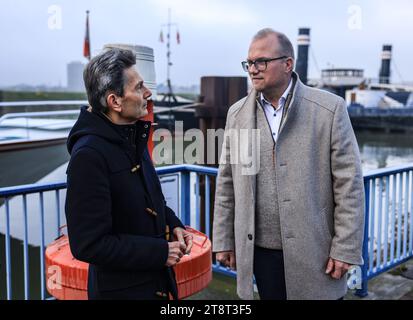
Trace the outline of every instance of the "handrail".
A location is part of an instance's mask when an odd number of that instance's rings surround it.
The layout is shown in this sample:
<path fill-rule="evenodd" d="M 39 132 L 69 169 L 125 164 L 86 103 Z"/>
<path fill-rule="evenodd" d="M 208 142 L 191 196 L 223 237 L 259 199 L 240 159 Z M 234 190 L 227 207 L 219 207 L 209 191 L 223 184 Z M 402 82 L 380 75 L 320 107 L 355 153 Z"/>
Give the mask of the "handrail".
<path fill-rule="evenodd" d="M 52 191 L 66 188 L 67 186 L 66 182 L 58 182 L 56 183 L 38 183 L 16 186 L 0 188 L 0 197 L 12 197 L 17 195 L 37 193 L 40 192 Z M 191 172 L 203 174 L 214 175 L 218 174 L 218 168 L 213 168 L 205 167 L 197 165 L 176 165 L 164 167 L 160 167 L 156 168 L 157 175 L 164 175 L 171 174 L 179 172 L 184 172 L 188 173 Z"/>
<path fill-rule="evenodd" d="M 7 119 L 16 118 L 27 118 L 31 117 L 50 116 L 73 115 L 75 115 L 79 114 L 80 110 L 61 110 L 59 111 L 50 111 L 30 112 L 9 113 L 0 117 L 0 123 Z"/>
<path fill-rule="evenodd" d="M 0 188 L 0 197 L 12 196 L 25 193 L 26 194 L 39 192 L 44 191 L 48 191 L 55 190 L 55 188 L 61 189 L 66 187 L 66 183 L 62 182 L 60 183 L 50 184 L 44 183 L 46 184 L 33 184 L 23 185 L 16 187 L 12 187 Z M 191 165 L 183 164 L 181 165 L 174 165 L 161 167 L 157 167 L 156 171 L 159 175 L 163 175 L 170 174 L 178 172 L 190 172 L 213 175 L 217 175 L 219 169 L 212 167 L 205 167 L 198 165 Z M 406 165 L 389 168 L 379 169 L 370 171 L 364 175 L 364 180 L 378 178 L 396 174 L 411 170 L 413 170 L 413 165 Z"/>
<path fill-rule="evenodd" d="M 46 101 L 20 101 L 4 102 L 0 102 L 0 107 L 9 107 L 30 106 L 55 106 L 57 105 L 62 106 L 66 106 L 79 105 L 79 106 L 88 104 L 88 100 L 48 100 Z"/>
<path fill-rule="evenodd" d="M 205 174 L 213 175 L 217 175 L 218 171 L 218 169 L 213 167 L 206 167 L 198 165 L 191 165 L 183 164 L 181 165 L 174 165 L 162 167 L 158 167 L 157 166 L 156 171 L 159 175 L 163 175 L 168 174 L 179 172 L 191 172 Z"/>
<path fill-rule="evenodd" d="M 11 197 L 19 195 L 24 195 L 37 193 L 41 192 L 52 191 L 58 190 L 65 189 L 67 186 L 66 182 L 61 182 L 57 183 L 43 183 L 39 184 L 39 183 L 23 185 L 11 187 L 8 187 L 0 188 L 0 198 L 5 197 Z"/>
<path fill-rule="evenodd" d="M 396 167 L 378 169 L 372 170 L 365 174 L 364 175 L 364 180 L 384 177 L 389 175 L 393 175 L 411 170 L 413 170 L 413 166 L 411 163 L 410 165 L 394 166 Z"/>

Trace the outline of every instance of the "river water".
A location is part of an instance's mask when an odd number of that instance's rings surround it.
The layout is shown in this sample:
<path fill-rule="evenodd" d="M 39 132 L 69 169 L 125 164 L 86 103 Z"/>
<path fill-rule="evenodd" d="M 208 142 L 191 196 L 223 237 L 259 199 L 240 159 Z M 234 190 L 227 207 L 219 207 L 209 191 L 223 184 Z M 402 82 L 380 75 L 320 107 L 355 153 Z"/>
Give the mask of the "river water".
<path fill-rule="evenodd" d="M 374 169 L 392 167 L 402 165 L 413 164 L 413 136 L 409 134 L 389 134 L 365 132 L 356 132 L 357 140 L 359 145 L 363 169 L 364 173 Z"/>

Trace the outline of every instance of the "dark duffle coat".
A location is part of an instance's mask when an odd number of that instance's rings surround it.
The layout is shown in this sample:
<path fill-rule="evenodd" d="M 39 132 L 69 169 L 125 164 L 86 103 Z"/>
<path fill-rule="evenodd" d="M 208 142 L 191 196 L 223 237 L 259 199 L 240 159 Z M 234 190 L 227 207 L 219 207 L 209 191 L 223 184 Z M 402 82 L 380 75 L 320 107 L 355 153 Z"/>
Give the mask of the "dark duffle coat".
<path fill-rule="evenodd" d="M 88 291 L 89 299 L 154 299 L 171 294 L 176 298 L 177 292 L 175 277 L 172 269 L 165 266 L 168 256 L 167 225 L 171 232 L 176 226 L 184 227 L 172 210 L 166 204 L 157 175 L 147 149 L 147 143 L 151 122 L 138 121 L 135 125 L 120 126 L 112 124 L 105 116 L 84 107 L 68 138 L 68 148 L 71 158 L 67 171 L 67 195 L 65 208 L 71 252 L 76 259 L 90 263 L 89 270 Z"/>

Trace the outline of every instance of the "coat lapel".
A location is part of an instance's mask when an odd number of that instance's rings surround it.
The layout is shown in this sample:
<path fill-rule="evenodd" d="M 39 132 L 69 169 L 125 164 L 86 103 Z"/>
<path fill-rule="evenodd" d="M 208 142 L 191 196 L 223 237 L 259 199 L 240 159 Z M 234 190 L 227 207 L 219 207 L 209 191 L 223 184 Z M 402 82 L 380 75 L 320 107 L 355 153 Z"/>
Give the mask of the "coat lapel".
<path fill-rule="evenodd" d="M 300 80 L 298 75 L 295 71 L 292 74 L 293 83 L 293 87 L 291 95 L 291 97 L 287 97 L 287 101 L 286 104 L 287 108 L 284 108 L 283 116 L 279 130 L 279 137 L 288 119 L 293 117 L 294 113 L 298 112 L 297 111 L 298 106 L 297 106 L 301 101 L 304 88 L 304 86 Z"/>
<path fill-rule="evenodd" d="M 236 130 L 244 129 L 248 129 L 248 134 L 251 138 L 253 128 L 256 129 L 256 98 L 257 94 L 256 90 L 252 89 L 245 102 L 243 106 L 239 110 L 235 117 Z M 248 175 L 244 181 L 248 184 L 251 191 L 253 197 L 253 201 L 255 202 L 256 188 L 256 175 Z M 251 143 L 248 143 L 248 155 L 252 155 L 253 152 Z M 239 143 L 243 143 L 240 140 Z"/>

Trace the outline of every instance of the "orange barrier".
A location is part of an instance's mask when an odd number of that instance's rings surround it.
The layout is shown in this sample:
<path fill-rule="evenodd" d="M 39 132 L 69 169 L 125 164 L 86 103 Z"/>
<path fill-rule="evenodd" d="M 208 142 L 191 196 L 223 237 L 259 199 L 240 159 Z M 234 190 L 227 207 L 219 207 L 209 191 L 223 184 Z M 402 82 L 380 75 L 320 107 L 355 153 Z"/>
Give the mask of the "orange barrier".
<path fill-rule="evenodd" d="M 193 236 L 193 246 L 190 255 L 184 255 L 179 263 L 174 267 L 178 289 L 178 295 L 180 299 L 190 296 L 198 292 L 207 287 L 212 278 L 212 255 L 211 242 L 206 235 L 196 230 L 189 227 L 185 227 Z"/>
<path fill-rule="evenodd" d="M 88 264 L 77 260 L 72 255 L 70 250 L 68 237 L 64 235 L 49 245 L 46 250 L 45 255 L 46 279 L 48 292 L 58 300 L 87 300 L 87 294 Z M 186 228 L 193 236 L 193 247 L 190 255 L 185 255 L 178 264 L 174 267 L 178 289 L 178 293 L 179 299 L 185 298 L 194 294 L 207 287 L 212 278 L 212 258 L 211 243 L 207 236 L 200 232 L 187 226 Z"/>

